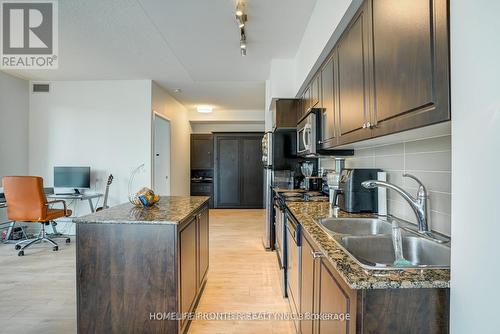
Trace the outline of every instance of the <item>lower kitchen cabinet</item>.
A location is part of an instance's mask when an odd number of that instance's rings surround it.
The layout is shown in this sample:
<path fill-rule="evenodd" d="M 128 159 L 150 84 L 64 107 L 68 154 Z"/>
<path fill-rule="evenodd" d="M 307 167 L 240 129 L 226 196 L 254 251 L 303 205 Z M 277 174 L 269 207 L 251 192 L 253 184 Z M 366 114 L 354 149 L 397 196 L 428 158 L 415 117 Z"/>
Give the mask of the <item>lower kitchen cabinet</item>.
<path fill-rule="evenodd" d="M 208 207 L 205 207 L 197 213 L 180 229 L 179 236 L 179 300 L 180 312 L 183 313 L 193 312 L 207 276 L 209 261 L 209 218 Z M 180 322 L 181 332 L 185 332 L 187 324 L 187 320 L 183 319 Z"/>
<path fill-rule="evenodd" d="M 298 332 L 303 334 L 358 333 L 417 333 L 421 334 L 442 333 L 449 333 L 449 289 L 428 288 L 394 289 L 351 289 L 345 282 L 329 261 L 323 256 L 315 242 L 307 232 L 301 229 L 301 262 L 300 275 L 301 279 L 300 288 L 300 314 L 305 315 L 310 313 L 321 316 L 311 320 L 301 320 Z M 334 316 L 339 315 L 339 319 L 332 320 L 321 318 L 323 316 Z"/>

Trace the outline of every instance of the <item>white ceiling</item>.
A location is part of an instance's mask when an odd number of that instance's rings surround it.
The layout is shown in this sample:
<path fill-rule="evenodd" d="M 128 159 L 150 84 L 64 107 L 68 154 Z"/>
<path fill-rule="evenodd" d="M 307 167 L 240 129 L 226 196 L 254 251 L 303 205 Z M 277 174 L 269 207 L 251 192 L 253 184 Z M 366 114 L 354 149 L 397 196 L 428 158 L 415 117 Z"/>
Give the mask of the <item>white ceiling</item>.
<path fill-rule="evenodd" d="M 316 0 L 247 0 L 248 23 L 247 28 L 248 55 L 241 58 L 239 48 L 239 34 L 234 15 L 236 0 L 65 0 L 59 2 L 59 70 L 18 71 L 13 74 L 33 80 L 76 80 L 151 79 L 157 82 L 191 110 L 198 104 L 210 104 L 221 109 L 263 110 L 265 93 L 265 81 L 269 75 L 270 63 L 272 58 L 289 58 L 295 55 Z M 173 93 L 175 88 L 180 88 L 182 93 Z"/>

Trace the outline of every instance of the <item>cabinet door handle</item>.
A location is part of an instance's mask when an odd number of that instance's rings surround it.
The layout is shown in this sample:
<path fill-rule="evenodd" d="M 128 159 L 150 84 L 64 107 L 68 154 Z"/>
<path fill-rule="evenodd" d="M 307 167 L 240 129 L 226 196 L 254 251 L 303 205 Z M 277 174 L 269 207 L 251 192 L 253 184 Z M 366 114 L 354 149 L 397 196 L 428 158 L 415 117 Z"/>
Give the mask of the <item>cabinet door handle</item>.
<path fill-rule="evenodd" d="M 320 258 L 324 257 L 323 253 L 319 251 L 311 251 L 311 254 L 314 259 Z"/>

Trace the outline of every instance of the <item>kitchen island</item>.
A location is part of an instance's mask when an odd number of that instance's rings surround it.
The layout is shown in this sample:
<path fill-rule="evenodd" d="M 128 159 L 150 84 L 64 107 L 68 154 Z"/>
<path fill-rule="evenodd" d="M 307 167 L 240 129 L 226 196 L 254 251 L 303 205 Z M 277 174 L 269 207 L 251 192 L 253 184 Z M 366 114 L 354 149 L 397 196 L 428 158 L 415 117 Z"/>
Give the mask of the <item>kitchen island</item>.
<path fill-rule="evenodd" d="M 161 198 L 159 203 L 150 208 L 139 208 L 127 203 L 93 214 L 76 219 L 77 328 L 79 333 L 186 333 L 190 320 L 182 315 L 194 311 L 205 285 L 209 263 L 209 223 L 208 206 L 209 196 L 190 196 L 182 197 L 172 196 Z"/>

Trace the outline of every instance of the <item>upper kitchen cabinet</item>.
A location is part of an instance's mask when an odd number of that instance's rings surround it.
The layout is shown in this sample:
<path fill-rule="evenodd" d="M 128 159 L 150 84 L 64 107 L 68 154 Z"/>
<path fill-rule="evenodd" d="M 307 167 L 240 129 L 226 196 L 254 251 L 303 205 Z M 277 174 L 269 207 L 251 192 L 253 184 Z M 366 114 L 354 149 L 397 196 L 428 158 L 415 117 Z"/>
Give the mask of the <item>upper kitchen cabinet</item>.
<path fill-rule="evenodd" d="M 336 72 L 336 53 L 333 55 L 322 68 L 320 76 L 321 80 L 321 108 L 320 112 L 321 122 L 321 136 L 320 145 L 322 149 L 327 149 L 335 146 L 337 142 L 335 135 L 335 112 L 336 108 L 335 105 L 337 101 L 335 89 L 336 86 L 334 81 L 334 76 Z"/>
<path fill-rule="evenodd" d="M 286 129 L 295 129 L 297 124 L 298 117 L 300 112 L 301 104 L 299 99 L 277 99 L 273 101 L 272 105 L 273 121 L 273 130 Z"/>
<path fill-rule="evenodd" d="M 450 119 L 449 84 L 449 66 L 447 0 L 414 0 L 410 1 L 390 0 L 377 0 L 372 2 L 373 10 L 373 70 L 375 90 L 374 108 L 372 123 L 374 136 L 379 136 L 448 120 Z"/>
<path fill-rule="evenodd" d="M 311 93 L 310 87 L 307 87 L 304 92 L 301 99 L 302 101 L 302 106 L 301 111 L 298 118 L 297 123 L 311 110 L 311 100 L 310 91 Z"/>
<path fill-rule="evenodd" d="M 319 72 L 312 80 L 310 86 L 310 108 L 321 108 L 320 103 L 321 83 L 321 76 Z"/>
<path fill-rule="evenodd" d="M 191 134 L 191 169 L 213 169 L 213 134 Z"/>
<path fill-rule="evenodd" d="M 371 33 L 371 1 L 365 1 L 343 34 L 337 45 L 338 69 L 338 92 L 339 106 L 337 127 L 339 136 L 338 143 L 343 144 L 355 142 L 371 137 L 370 120 L 370 116 L 371 112 L 370 107 L 372 87 L 371 80 L 371 41 L 370 37 Z"/>

